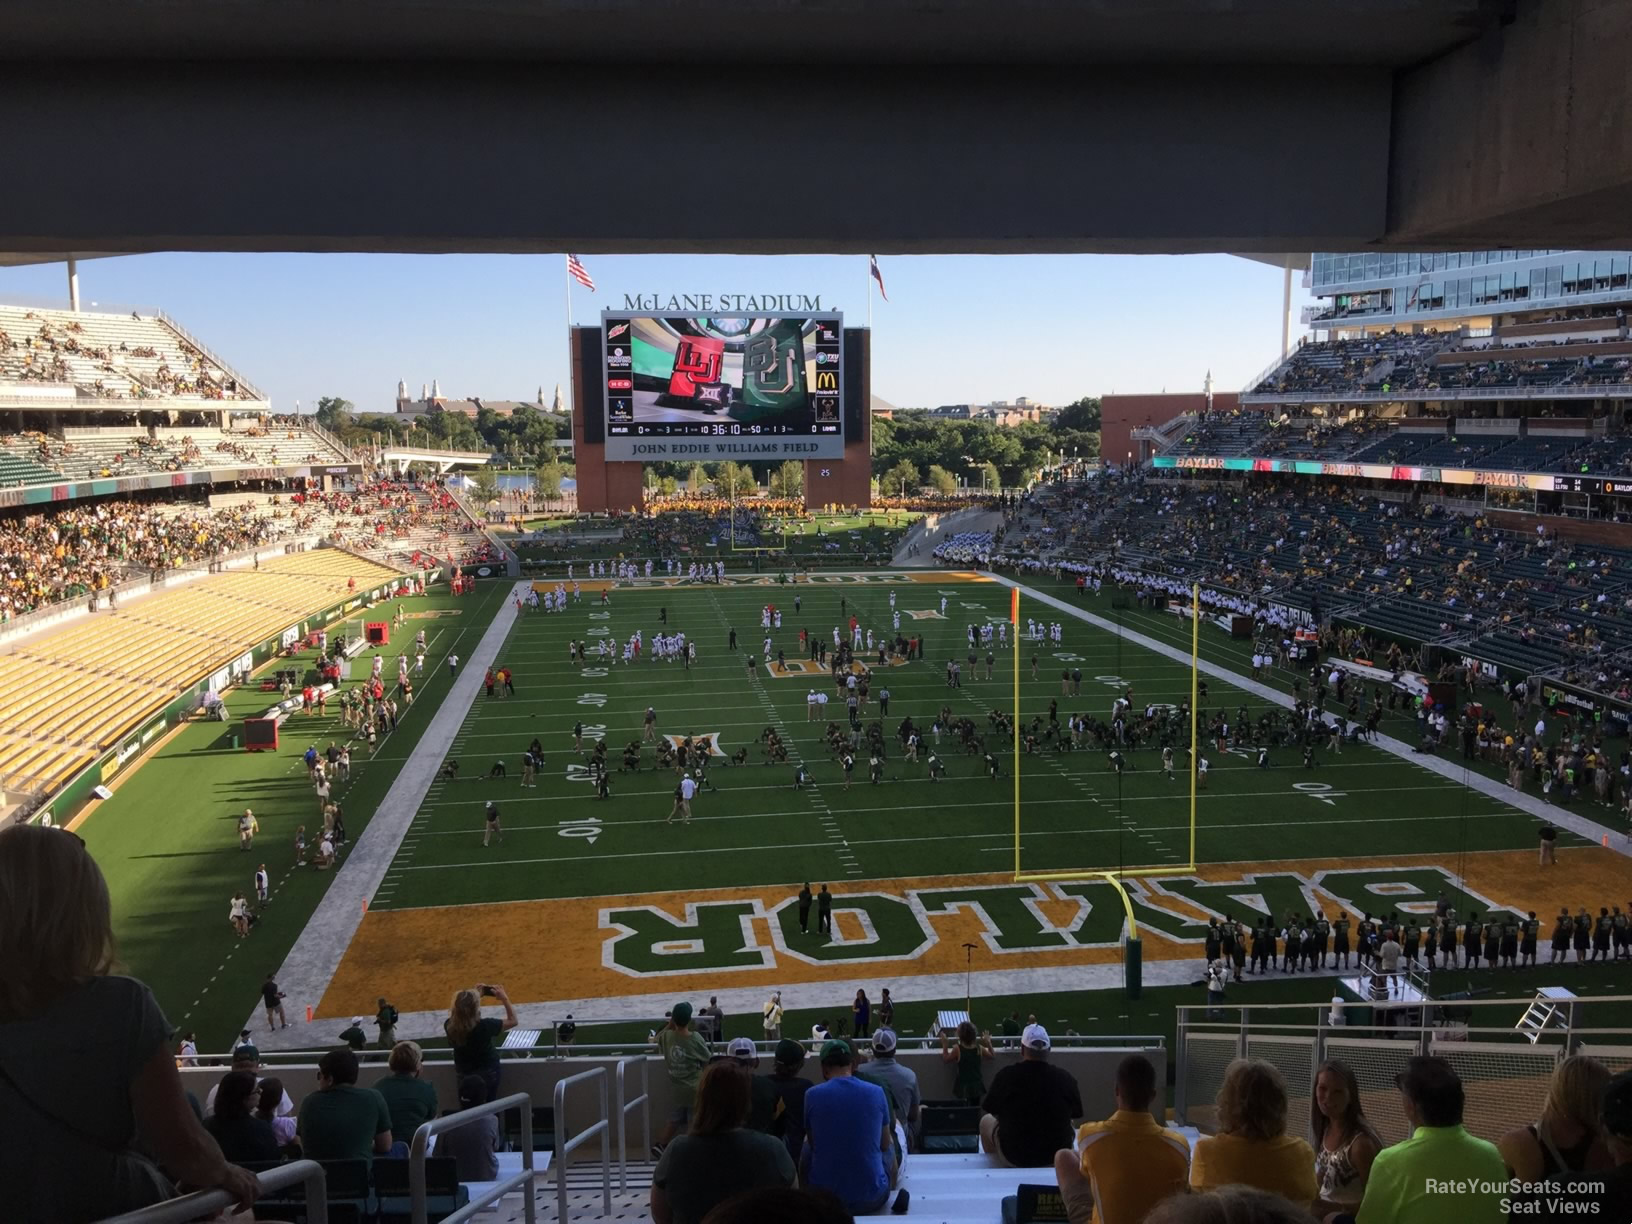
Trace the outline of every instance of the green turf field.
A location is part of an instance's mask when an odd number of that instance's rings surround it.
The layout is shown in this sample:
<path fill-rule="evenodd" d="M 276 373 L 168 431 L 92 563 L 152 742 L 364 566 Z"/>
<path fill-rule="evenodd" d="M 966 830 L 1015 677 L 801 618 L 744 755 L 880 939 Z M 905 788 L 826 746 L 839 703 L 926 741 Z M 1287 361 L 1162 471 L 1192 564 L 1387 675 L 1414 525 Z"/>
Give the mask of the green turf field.
<path fill-rule="evenodd" d="M 943 743 L 948 781 L 932 785 L 924 764 L 906 764 L 892 746 L 883 785 L 870 785 L 861 767 L 849 787 L 805 712 L 807 690 L 827 680 L 749 676 L 744 659 L 761 653 L 760 606 L 774 598 L 788 609 L 776 644 L 798 658 L 797 627 L 828 635 L 844 608 L 887 632 L 892 589 L 901 609 L 938 613 L 945 592 L 948 619 L 902 620 L 927 636 L 926 660 L 878 672 L 892 693 L 887 733 L 907 714 L 926 727 L 943 703 L 985 728 L 988 711 L 1011 709 L 1012 653 L 1001 657 L 996 677 L 947 688 L 943 665 L 971 622 L 1002 617 L 1009 592 L 996 584 L 801 586 L 802 612 L 793 613 L 791 588 L 740 587 L 617 591 L 607 612 L 587 601 L 561 615 L 527 614 L 502 652 L 520 678 L 515 698 L 478 699 L 460 735 L 461 776 L 426 805 L 421 836 L 379 906 L 398 907 L 786 881 L 790 845 L 809 875 L 845 880 L 1001 871 L 1013 865 L 1011 759 L 1005 743 L 1002 779 L 988 778 L 980 760 Z M 1352 747 L 1306 771 L 1295 749 L 1276 750 L 1269 770 L 1236 753 L 1213 754 L 1211 777 L 1199 800 L 1198 862 L 1222 862 L 1518 848 L 1534 844 L 1533 818 L 1379 751 Z M 1084 751 L 1021 757 L 1022 867 L 1025 871 L 1172 866 L 1188 862 L 1190 825 L 1185 781 L 1164 779 L 1153 750 L 1137 754 L 1119 784 L 1103 752 Z M 1190 690 L 1187 668 L 1025 600 L 1020 617 L 1042 615 L 1067 621 L 1062 648 L 1028 643 L 1023 653 L 1021 717 L 1046 713 L 1049 701 L 1105 718 L 1114 695 L 1131 685 L 1137 701 L 1182 703 Z M 588 737 L 607 736 L 614 764 L 627 740 L 638 739 L 645 706 L 656 707 L 660 733 L 715 734 L 726 755 L 749 746 L 747 768 L 714 767 L 688 830 L 666 828 L 675 775 L 655 771 L 650 744 L 637 774 L 615 774 L 610 801 L 595 800 L 571 731 L 582 720 Z M 567 640 L 604 629 L 612 640 L 658 630 L 660 608 L 700 646 L 697 666 L 652 662 L 580 670 L 567 660 Z M 821 805 L 791 787 L 791 769 L 761 765 L 758 736 L 771 725 L 784 727 L 818 783 Z M 505 802 L 504 853 L 483 852 L 479 835 L 482 802 L 499 795 Z M 519 789 L 519 756 L 536 735 L 548 760 L 535 790 Z M 1212 681 L 1208 708 L 1263 707 L 1230 684 Z M 1081 696 L 1060 697 L 1059 669 L 1082 666 Z M 505 782 L 484 777 L 498 758 L 508 763 Z M 593 840 L 572 830 L 591 818 L 600 831 Z M 725 650 L 731 627 L 738 630 L 738 652 Z"/>
<path fill-rule="evenodd" d="M 803 879 L 830 880 L 836 893 L 1006 879 L 1014 866 L 1012 756 L 1004 739 L 1000 779 L 943 737 L 947 781 L 930 783 L 925 762 L 903 762 L 892 733 L 906 714 L 926 729 L 944 703 L 986 732 L 988 712 L 1012 710 L 1013 652 L 999 652 L 993 680 L 967 665 L 966 625 L 1006 617 L 1009 589 L 937 574 L 922 582 L 871 576 L 790 584 L 617 588 L 604 609 L 592 592 L 562 614 L 523 613 L 497 657 L 516 672 L 515 697 L 478 695 L 453 744 L 460 777 L 433 783 L 364 923 L 424 918 L 436 930 L 459 930 L 440 906 L 485 905 L 479 923 L 511 902 L 587 901 L 587 911 L 549 915 L 551 940 L 576 939 L 596 961 L 607 920 L 598 899 L 758 888 L 785 896 Z M 152 983 L 172 1020 L 223 1042 L 253 1006 L 260 976 L 280 965 L 333 876 L 291 868 L 293 827 L 320 824 L 297 754 L 339 733 L 338 720 L 293 718 L 275 758 L 226 748 L 222 724 L 190 725 L 123 783 L 80 830 L 110 877 L 122 950 L 130 970 Z M 1241 755 L 1213 752 L 1209 787 L 1198 796 L 1197 863 L 1254 865 L 1426 854 L 1460 875 L 1475 850 L 1531 851 L 1534 818 L 1379 750 L 1349 747 L 1306 771 L 1295 749 L 1278 749 L 1268 770 Z M 1026 872 L 1179 866 L 1190 861 L 1187 779 L 1162 777 L 1155 750 L 1134 753 L 1120 783 L 1100 751 L 1021 756 L 1022 865 Z M 891 689 L 884 782 L 869 784 L 864 753 L 850 787 L 805 712 L 807 691 L 831 689 L 826 675 L 775 677 L 745 661 L 761 654 L 760 607 L 771 601 L 785 614 L 774 644 L 799 661 L 798 628 L 826 636 L 850 612 L 881 635 L 891 630 L 893 592 L 903 632 L 925 635 L 926 659 L 877 670 L 866 722 L 878 717 L 878 690 Z M 1058 709 L 1107 717 L 1112 698 L 1131 685 L 1136 702 L 1182 703 L 1189 691 L 1188 668 L 1027 598 L 1019 615 L 1064 623 L 1063 644 L 1027 643 L 1021 655 L 1021 720 Z M 510 590 L 498 582 L 461 601 L 438 595 L 409 606 L 432 615 L 395 631 L 401 641 L 423 626 L 434 636 L 419 701 L 342 797 L 355 841 L 447 689 L 442 661 L 450 648 L 467 658 Z M 639 772 L 612 774 L 612 798 L 595 799 L 582 754 L 604 736 L 615 768 L 650 703 L 665 735 L 716 735 L 720 751 L 688 826 L 667 825 L 676 775 L 655 770 L 653 745 L 643 746 Z M 666 623 L 698 643 L 699 662 L 570 663 L 568 640 L 623 640 L 639 628 L 649 642 Z M 237 942 L 226 921 L 227 901 L 265 858 L 275 893 L 250 941 Z M 1149 1026 L 1158 1011 L 1101 1004 L 1067 1009 L 1077 1027 Z M 759 736 L 775 725 L 817 785 L 796 792 L 790 766 L 761 765 Z M 1115 611 L 1128 626 L 1173 644 L 1188 643 L 1189 626 L 1171 615 Z M 428 952 L 401 960 L 364 939 L 361 972 L 430 973 Z M 578 997 L 550 959 L 522 957 L 544 981 L 534 999 Z M 264 829 L 254 855 L 238 851 L 231 822 L 247 803 Z M 1243 667 L 1245 650 L 1204 625 L 1204 657 Z M 503 810 L 504 844 L 481 847 L 482 809 L 489 798 Z M 521 787 L 521 754 L 536 736 L 547 761 L 535 788 Z M 1245 694 L 1213 678 L 1205 708 L 1236 710 Z M 242 690 L 228 698 L 235 718 L 264 709 L 270 697 Z M 944 663 L 955 650 L 966 661 L 962 688 L 947 688 Z M 1062 667 L 1083 669 L 1081 696 L 1060 696 Z M 723 758 L 747 747 L 748 765 L 732 768 Z M 1111 617 L 1108 596 L 1082 605 Z M 875 937 L 899 944 L 903 931 L 880 928 Z M 572 747 L 577 723 L 584 723 L 583 752 Z M 507 763 L 503 780 L 487 777 L 495 761 Z M 419 947 L 400 931 L 390 948 Z M 504 930 L 500 946 L 525 948 Z M 1404 735 L 1403 719 L 1382 728 Z"/>
<path fill-rule="evenodd" d="M 125 969 L 150 984 L 172 1022 L 224 1043 L 254 1004 L 262 975 L 277 968 L 335 874 L 294 868 L 293 840 L 297 824 L 321 831 L 322 821 L 299 758 L 310 742 L 322 747 L 345 734 L 333 703 L 324 717 L 295 715 L 283 724 L 278 754 L 249 753 L 226 744 L 239 719 L 265 711 L 278 697 L 247 685 L 226 695 L 233 723 L 192 722 L 120 782 L 113 798 L 97 805 L 77 830 L 103 869 L 112 894 L 114 927 Z M 344 808 L 348 835 L 355 842 L 448 689 L 442 661 L 451 649 L 466 654 L 491 621 L 509 587 L 485 583 L 471 596 L 454 599 L 441 587 L 425 598 L 402 601 L 411 612 L 437 614 L 406 621 L 393 640 L 408 643 L 421 626 L 428 631 L 427 667 L 414 704 L 369 761 L 366 747 L 353 752 L 353 783 L 333 792 Z M 227 920 L 229 900 L 239 888 L 253 898 L 253 872 L 264 861 L 272 880 L 272 898 L 248 941 L 238 941 Z M 262 828 L 252 853 L 238 850 L 235 821 L 245 806 L 254 810 Z M 360 632 L 361 612 L 346 625 L 348 633 Z M 388 651 L 388 676 L 394 678 L 396 651 Z M 387 620 L 398 601 L 389 601 L 378 615 Z M 313 660 L 309 651 L 298 659 L 303 668 Z"/>

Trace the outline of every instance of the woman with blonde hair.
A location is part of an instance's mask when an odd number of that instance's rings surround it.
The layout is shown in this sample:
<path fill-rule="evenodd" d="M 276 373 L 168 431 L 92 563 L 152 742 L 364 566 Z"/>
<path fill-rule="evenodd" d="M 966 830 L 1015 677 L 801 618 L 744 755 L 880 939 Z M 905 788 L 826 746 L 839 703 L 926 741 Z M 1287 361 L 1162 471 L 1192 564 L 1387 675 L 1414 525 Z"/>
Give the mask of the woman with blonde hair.
<path fill-rule="evenodd" d="M 1229 1065 L 1216 1100 L 1217 1133 L 1196 1142 L 1191 1165 L 1191 1185 L 1200 1191 L 1228 1185 L 1248 1185 L 1279 1194 L 1308 1210 L 1317 1196 L 1314 1153 L 1307 1141 L 1286 1134 L 1288 1096 L 1284 1079 L 1273 1065 L 1257 1059 L 1237 1059 Z"/>
<path fill-rule="evenodd" d="M 489 1102 L 497 1096 L 501 1068 L 499 1054 L 494 1042 L 498 1035 L 518 1025 L 518 1017 L 503 987 L 498 985 L 481 985 L 473 989 L 460 990 L 454 997 L 444 1029 L 453 1051 L 455 1067 L 460 1078 L 475 1074 L 487 1084 Z M 483 997 L 495 998 L 504 1009 L 504 1019 L 481 1016 L 481 1001 Z"/>
<path fill-rule="evenodd" d="M 1331 1212 L 1357 1212 L 1374 1159 L 1384 1144 L 1364 1114 L 1360 1101 L 1358 1079 L 1348 1064 L 1332 1059 L 1319 1068 L 1311 1101 L 1311 1131 L 1316 1147 L 1316 1174 L 1319 1185 L 1316 1214 L 1322 1217 Z"/>
<path fill-rule="evenodd" d="M 0 1053 L 0 1184 L 4 1189 L 6 1219 L 75 1224 L 148 1206 L 175 1194 L 170 1177 L 196 1188 L 225 1188 L 247 1207 L 259 1192 L 254 1175 L 229 1164 L 186 1100 L 170 1041 L 171 1029 L 148 988 L 136 979 L 116 975 L 107 882 L 77 835 L 53 829 L 14 824 L 0 830 Z M 138 1130 L 164 1172 L 132 1148 Z"/>
<path fill-rule="evenodd" d="M 1599 1124 L 1600 1106 L 1611 1074 L 1605 1065 L 1592 1056 L 1578 1055 L 1564 1059 L 1554 1069 L 1540 1117 L 1532 1124 L 1514 1129 L 1503 1136 L 1496 1144 L 1511 1174 L 1522 1183 L 1546 1182 L 1560 1184 L 1573 1175 L 1607 1170 L 1614 1166 Z"/>

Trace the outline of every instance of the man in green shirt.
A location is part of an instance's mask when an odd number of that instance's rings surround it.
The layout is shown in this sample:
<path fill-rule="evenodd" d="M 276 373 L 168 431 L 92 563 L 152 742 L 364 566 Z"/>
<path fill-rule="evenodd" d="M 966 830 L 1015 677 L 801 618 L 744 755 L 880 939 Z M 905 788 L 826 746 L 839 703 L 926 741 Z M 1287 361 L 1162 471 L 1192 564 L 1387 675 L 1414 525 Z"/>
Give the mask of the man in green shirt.
<path fill-rule="evenodd" d="M 657 1051 L 663 1057 L 671 1086 L 671 1114 L 654 1152 L 657 1156 L 678 1131 L 689 1123 L 702 1070 L 713 1055 L 706 1041 L 690 1028 L 694 1010 L 688 1000 L 674 1005 L 669 1022 L 656 1036 Z"/>
<path fill-rule="evenodd" d="M 296 1131 L 306 1158 L 320 1160 L 361 1160 L 371 1163 L 373 1155 L 387 1153 L 392 1145 L 391 1117 L 385 1101 L 378 1091 L 357 1087 L 358 1061 L 355 1053 L 348 1048 L 327 1052 L 317 1065 L 319 1090 L 301 1101 Z"/>
<path fill-rule="evenodd" d="M 1356 1218 L 1359 1224 L 1503 1224 L 1507 1217 L 1503 1202 L 1508 1192 L 1508 1175 L 1503 1158 L 1493 1144 L 1470 1135 L 1462 1124 L 1465 1097 L 1461 1081 L 1446 1059 L 1419 1056 L 1409 1059 L 1407 1070 L 1396 1077 L 1405 1117 L 1414 1129 L 1408 1140 L 1382 1150 L 1375 1159 Z"/>
<path fill-rule="evenodd" d="M 434 1085 L 421 1077 L 422 1051 L 416 1042 L 404 1041 L 393 1046 L 388 1064 L 391 1074 L 376 1082 L 374 1089 L 386 1102 L 395 1146 L 406 1150 L 419 1127 L 438 1115 L 438 1099 Z"/>
<path fill-rule="evenodd" d="M 379 1046 L 384 1049 L 392 1049 L 396 1044 L 395 1029 L 399 1016 L 397 1009 L 381 996 L 377 1002 L 375 1022 L 379 1030 Z"/>

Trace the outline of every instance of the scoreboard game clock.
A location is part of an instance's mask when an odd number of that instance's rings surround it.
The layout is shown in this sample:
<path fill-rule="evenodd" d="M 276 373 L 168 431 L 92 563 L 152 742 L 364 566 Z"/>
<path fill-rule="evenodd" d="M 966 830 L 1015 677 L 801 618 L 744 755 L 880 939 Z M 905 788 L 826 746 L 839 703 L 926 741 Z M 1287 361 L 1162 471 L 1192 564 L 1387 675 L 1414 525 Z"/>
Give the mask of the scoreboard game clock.
<path fill-rule="evenodd" d="M 1632 479 L 1585 476 L 1575 475 L 1571 476 L 1554 477 L 1554 491 L 1616 496 L 1632 496 Z"/>
<path fill-rule="evenodd" d="M 601 325 L 606 395 L 606 457 L 609 461 L 822 459 L 843 456 L 843 320 L 839 312 L 801 315 L 657 316 L 649 313 L 604 311 Z"/>

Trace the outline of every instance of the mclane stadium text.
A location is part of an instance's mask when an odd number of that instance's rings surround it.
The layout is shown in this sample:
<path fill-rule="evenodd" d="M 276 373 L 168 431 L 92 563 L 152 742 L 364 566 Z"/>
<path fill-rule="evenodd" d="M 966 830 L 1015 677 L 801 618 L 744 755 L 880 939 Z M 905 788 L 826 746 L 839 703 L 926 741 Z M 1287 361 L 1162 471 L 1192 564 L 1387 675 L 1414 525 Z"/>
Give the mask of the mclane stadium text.
<path fill-rule="evenodd" d="M 822 309 L 820 295 L 788 294 L 695 294 L 673 295 L 625 293 L 623 297 L 623 310 L 636 310 L 700 312 L 734 311 L 818 311 Z"/>

